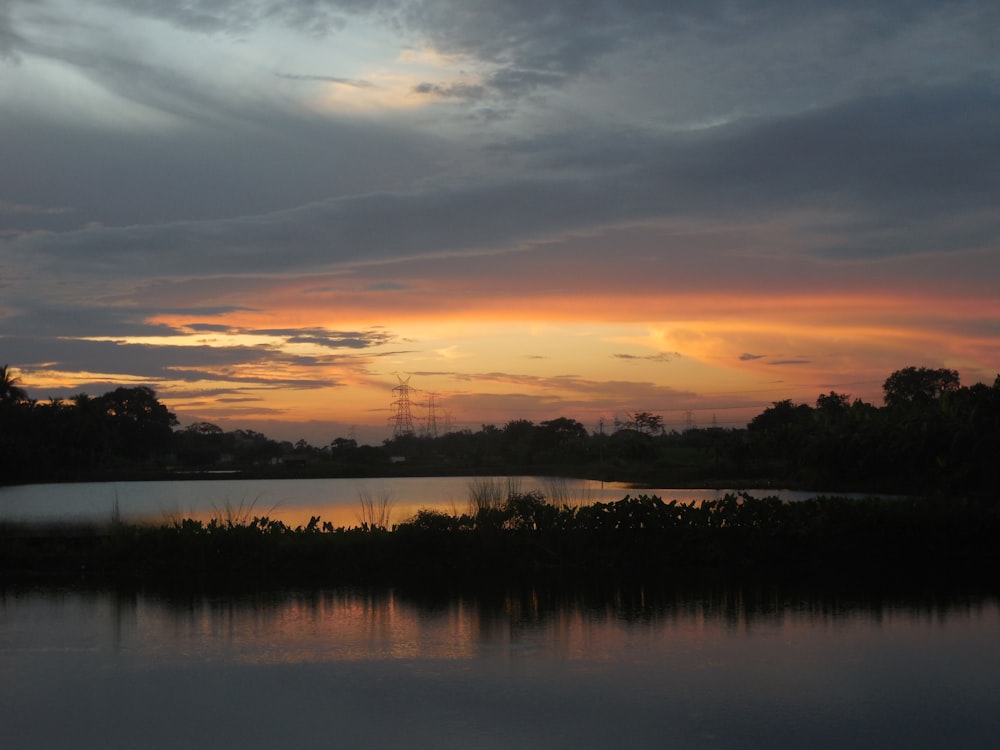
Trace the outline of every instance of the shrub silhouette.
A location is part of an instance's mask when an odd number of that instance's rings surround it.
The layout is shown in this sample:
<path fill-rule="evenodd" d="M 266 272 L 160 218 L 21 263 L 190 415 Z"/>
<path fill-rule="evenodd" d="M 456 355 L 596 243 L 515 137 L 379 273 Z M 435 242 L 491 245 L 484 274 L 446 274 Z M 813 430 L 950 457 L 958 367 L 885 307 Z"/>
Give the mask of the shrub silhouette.
<path fill-rule="evenodd" d="M 536 492 L 511 494 L 500 508 L 482 508 L 474 515 L 453 515 L 425 509 L 390 530 L 370 527 L 336 527 L 316 516 L 297 528 L 263 515 L 247 520 L 212 518 L 208 523 L 187 518 L 157 526 L 110 523 L 106 528 L 68 527 L 47 530 L 9 524 L 0 527 L 0 569 L 3 581 L 34 576 L 94 576 L 121 580 L 190 582 L 204 580 L 315 583 L 415 582 L 439 580 L 476 580 L 557 570 L 566 575 L 668 577 L 708 570 L 737 575 L 756 570 L 776 574 L 872 576 L 893 573 L 912 580 L 948 574 L 985 575 L 998 567 L 1000 555 L 995 543 L 1000 528 L 1000 513 L 995 505 L 983 502 L 912 498 L 896 499 L 819 497 L 795 503 L 734 493 L 699 504 L 667 502 L 656 496 L 627 496 L 618 501 L 576 507 L 552 505 Z"/>

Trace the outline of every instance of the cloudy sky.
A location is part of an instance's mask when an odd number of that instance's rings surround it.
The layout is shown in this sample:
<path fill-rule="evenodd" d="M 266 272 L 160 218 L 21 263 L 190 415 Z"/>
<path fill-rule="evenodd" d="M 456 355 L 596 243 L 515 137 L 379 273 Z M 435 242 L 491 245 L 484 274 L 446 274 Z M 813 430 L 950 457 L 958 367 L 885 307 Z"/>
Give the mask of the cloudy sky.
<path fill-rule="evenodd" d="M 152 385 L 184 424 L 202 420 L 320 444 L 350 433 L 369 443 L 388 437 L 394 386 L 408 376 L 418 428 L 432 401 L 438 429 L 570 416 L 593 428 L 637 409 L 661 414 L 666 424 L 738 426 L 779 398 L 808 403 L 831 389 L 878 404 L 887 374 L 906 365 L 956 368 L 965 383 L 992 382 L 1000 368 L 1000 10 L 996 0 L 887 2 L 658 0 L 188 0 L 5 0 L 0 6 L 0 354 L 38 400 L 137 384 Z"/>

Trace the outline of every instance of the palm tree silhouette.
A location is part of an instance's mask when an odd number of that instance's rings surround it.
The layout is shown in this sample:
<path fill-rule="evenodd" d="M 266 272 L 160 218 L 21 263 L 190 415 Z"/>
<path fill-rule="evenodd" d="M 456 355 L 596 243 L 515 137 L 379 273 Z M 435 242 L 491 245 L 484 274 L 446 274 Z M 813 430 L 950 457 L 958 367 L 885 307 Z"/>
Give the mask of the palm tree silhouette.
<path fill-rule="evenodd" d="M 27 399 L 27 391 L 18 385 L 20 379 L 7 364 L 0 366 L 0 404 L 16 403 Z"/>

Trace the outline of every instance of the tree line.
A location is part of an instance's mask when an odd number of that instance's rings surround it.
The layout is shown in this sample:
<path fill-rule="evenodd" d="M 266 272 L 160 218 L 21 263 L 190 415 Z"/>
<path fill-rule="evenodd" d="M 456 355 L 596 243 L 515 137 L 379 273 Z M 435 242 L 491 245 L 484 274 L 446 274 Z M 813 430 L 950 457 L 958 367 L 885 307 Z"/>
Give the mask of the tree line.
<path fill-rule="evenodd" d="M 410 474 L 559 474 L 672 486 L 783 486 L 817 490 L 969 495 L 993 494 L 1000 478 L 1000 374 L 991 385 L 962 386 L 957 371 L 909 366 L 891 374 L 883 384 L 883 405 L 877 406 L 835 391 L 819 395 L 814 404 L 775 401 L 742 428 L 713 427 L 666 431 L 661 416 L 645 411 L 632 412 L 610 429 L 591 432 L 577 420 L 562 416 L 538 423 L 522 419 L 434 436 L 405 433 L 372 447 L 340 436 L 323 446 L 275 441 L 253 430 L 226 431 L 205 421 L 182 427 L 149 386 L 120 387 L 94 398 L 83 393 L 42 403 L 29 399 L 9 366 L 0 367 L 0 469 L 3 481 L 46 481 L 225 469 L 279 476 L 344 476 Z"/>

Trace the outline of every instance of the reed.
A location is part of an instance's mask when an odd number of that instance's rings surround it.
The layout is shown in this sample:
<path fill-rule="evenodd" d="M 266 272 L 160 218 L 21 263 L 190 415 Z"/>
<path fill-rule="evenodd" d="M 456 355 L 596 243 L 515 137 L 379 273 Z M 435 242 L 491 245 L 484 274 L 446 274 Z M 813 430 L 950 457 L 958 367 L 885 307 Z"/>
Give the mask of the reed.
<path fill-rule="evenodd" d="M 387 490 L 381 490 L 376 496 L 366 489 L 362 489 L 358 492 L 360 509 L 358 519 L 362 529 L 367 531 L 374 530 L 389 530 L 393 501 L 391 492 Z"/>
<path fill-rule="evenodd" d="M 594 500 L 594 493 L 585 488 L 570 490 L 568 479 L 561 477 L 547 477 L 544 481 L 544 490 L 543 494 L 549 503 L 557 507 L 578 508 L 593 504 Z"/>
<path fill-rule="evenodd" d="M 244 498 L 235 504 L 227 498 L 221 508 L 213 505 L 214 511 L 213 519 L 218 525 L 232 528 L 250 526 L 257 516 L 258 497 L 248 502 Z M 268 516 L 274 513 L 277 506 L 272 506 L 263 516 Z"/>
<path fill-rule="evenodd" d="M 493 511 L 502 509 L 510 496 L 521 495 L 520 484 L 520 479 L 516 477 L 491 477 L 475 480 L 469 483 L 468 490 L 470 515 L 474 516 L 483 511 Z"/>

